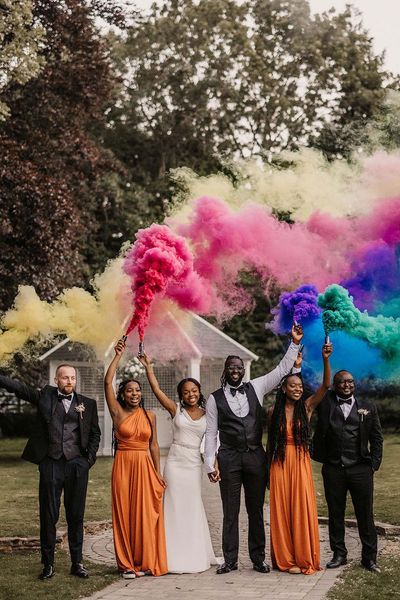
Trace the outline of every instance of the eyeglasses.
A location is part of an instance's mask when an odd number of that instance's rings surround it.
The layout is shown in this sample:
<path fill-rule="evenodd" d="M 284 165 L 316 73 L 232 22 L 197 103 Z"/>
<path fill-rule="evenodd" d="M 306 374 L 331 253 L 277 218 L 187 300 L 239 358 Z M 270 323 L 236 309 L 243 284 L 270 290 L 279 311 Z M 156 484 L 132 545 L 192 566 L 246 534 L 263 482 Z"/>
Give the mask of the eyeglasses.
<path fill-rule="evenodd" d="M 346 379 L 344 380 L 338 380 L 337 383 L 338 385 L 351 384 L 349 385 L 354 384 L 354 379 Z"/>
<path fill-rule="evenodd" d="M 243 366 L 238 366 L 232 365 L 234 366 L 227 366 L 226 369 L 228 372 L 239 371 L 243 371 L 245 370 Z"/>

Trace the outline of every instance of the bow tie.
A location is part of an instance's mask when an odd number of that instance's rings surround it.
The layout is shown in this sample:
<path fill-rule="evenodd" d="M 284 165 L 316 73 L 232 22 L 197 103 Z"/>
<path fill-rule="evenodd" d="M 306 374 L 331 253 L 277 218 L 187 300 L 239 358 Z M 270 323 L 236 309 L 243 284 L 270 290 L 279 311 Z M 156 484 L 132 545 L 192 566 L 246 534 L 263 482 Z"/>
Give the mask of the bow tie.
<path fill-rule="evenodd" d="M 352 398 L 346 399 L 338 398 L 338 401 L 339 405 L 347 404 L 350 405 L 352 404 Z"/>
<path fill-rule="evenodd" d="M 236 392 L 245 393 L 245 389 L 243 384 L 238 387 L 239 388 L 234 388 L 230 387 L 230 391 L 233 397 L 236 395 Z"/>
<path fill-rule="evenodd" d="M 64 395 L 60 394 L 58 395 L 58 399 L 59 401 L 66 400 L 71 401 L 73 396 L 73 394 L 68 395 Z"/>

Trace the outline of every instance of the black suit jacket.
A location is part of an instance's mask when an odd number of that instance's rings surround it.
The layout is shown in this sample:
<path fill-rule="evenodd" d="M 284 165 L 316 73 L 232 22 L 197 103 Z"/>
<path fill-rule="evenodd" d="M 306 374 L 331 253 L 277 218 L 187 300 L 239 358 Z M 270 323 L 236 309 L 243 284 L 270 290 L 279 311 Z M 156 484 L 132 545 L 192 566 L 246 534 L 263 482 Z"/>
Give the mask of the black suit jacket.
<path fill-rule="evenodd" d="M 377 410 L 375 405 L 356 398 L 358 410 L 363 409 L 369 412 L 367 415 L 359 415 L 360 451 L 363 458 L 371 461 L 371 465 L 374 471 L 378 470 L 382 460 L 383 438 L 381 427 Z M 317 408 L 318 421 L 313 438 L 312 449 L 312 458 L 317 461 L 322 463 L 326 462 L 327 454 L 326 438 L 329 426 L 331 414 L 335 407 L 336 401 L 336 395 L 333 391 L 329 390 Z"/>
<path fill-rule="evenodd" d="M 58 399 L 57 387 L 47 385 L 40 391 L 11 378 L 0 376 L 0 387 L 15 394 L 22 399 L 29 402 L 37 407 L 38 423 L 28 441 L 22 455 L 22 459 L 38 464 L 47 456 L 49 441 L 48 426 L 51 421 Z M 85 409 L 79 418 L 80 432 L 80 445 L 82 454 L 87 457 L 90 466 L 94 465 L 101 435 L 98 421 L 97 404 L 95 400 L 76 394 L 78 404 L 83 404 Z"/>

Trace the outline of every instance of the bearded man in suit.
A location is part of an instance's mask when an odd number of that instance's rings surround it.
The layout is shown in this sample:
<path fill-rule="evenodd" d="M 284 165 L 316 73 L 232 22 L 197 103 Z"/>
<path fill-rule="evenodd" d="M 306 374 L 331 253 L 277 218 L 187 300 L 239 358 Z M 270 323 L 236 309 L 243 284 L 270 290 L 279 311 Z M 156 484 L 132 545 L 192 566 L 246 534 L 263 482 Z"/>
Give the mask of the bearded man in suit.
<path fill-rule="evenodd" d="M 349 490 L 352 499 L 362 546 L 362 555 L 361 564 L 369 571 L 379 574 L 380 570 L 377 564 L 377 535 L 373 517 L 373 483 L 374 473 L 379 469 L 382 459 L 383 438 L 379 419 L 376 408 L 373 404 L 366 402 L 355 396 L 355 384 L 353 375 L 344 369 L 335 374 L 333 381 L 333 390 L 330 390 L 317 408 L 318 420 L 313 440 L 313 459 L 323 463 L 322 472 L 329 515 L 329 530 L 330 544 L 333 555 L 332 560 L 327 564 L 327 568 L 336 568 L 347 563 L 347 550 L 345 544 L 345 513 L 347 494 Z"/>
<path fill-rule="evenodd" d="M 58 365 L 55 376 L 55 387 L 48 385 L 39 390 L 7 377 L 0 376 L 0 387 L 5 389 L 37 407 L 37 423 L 22 454 L 22 458 L 38 465 L 40 475 L 39 490 L 41 559 L 44 568 L 38 578 L 45 580 L 54 576 L 54 556 L 56 540 L 56 526 L 59 516 L 61 494 L 64 489 L 64 502 L 68 531 L 68 540 L 72 565 L 70 574 L 86 579 L 89 573 L 82 564 L 83 522 L 89 469 L 95 462 L 101 434 L 99 427 L 96 401 L 76 393 L 76 370 L 71 364 Z"/>

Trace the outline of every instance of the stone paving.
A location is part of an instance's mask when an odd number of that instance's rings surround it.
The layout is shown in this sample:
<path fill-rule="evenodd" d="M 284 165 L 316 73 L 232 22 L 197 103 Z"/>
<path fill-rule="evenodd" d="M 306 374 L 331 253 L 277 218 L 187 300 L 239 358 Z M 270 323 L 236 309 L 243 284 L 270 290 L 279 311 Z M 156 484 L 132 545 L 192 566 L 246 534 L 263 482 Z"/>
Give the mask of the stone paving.
<path fill-rule="evenodd" d="M 90 600 L 125 600 L 129 598 L 183 600 L 232 600 L 236 598 L 246 600 L 260 599 L 267 600 L 322 600 L 343 569 L 324 570 L 310 576 L 296 575 L 274 571 L 269 574 L 261 574 L 254 572 L 247 551 L 247 521 L 243 501 L 240 519 L 240 539 L 239 570 L 225 575 L 216 575 L 214 567 L 204 573 L 179 575 L 171 574 L 161 577 L 144 577 L 129 581 L 122 579 L 90 597 Z M 217 556 L 221 556 L 221 542 L 222 512 L 218 485 L 209 483 L 204 475 L 203 480 L 203 497 L 210 526 L 212 541 Z M 96 563 L 115 565 L 114 553 L 111 529 L 92 536 L 86 535 L 84 549 L 84 556 Z M 361 547 L 356 529 L 346 529 L 346 541 L 350 559 L 360 560 Z M 329 546 L 327 526 L 320 526 L 321 552 L 321 564 L 325 565 L 331 554 Z M 269 527 L 266 521 L 267 544 L 266 555 L 269 563 Z"/>

